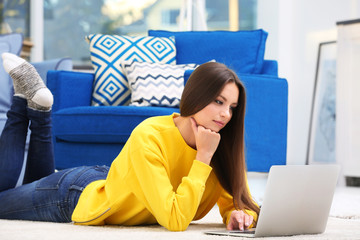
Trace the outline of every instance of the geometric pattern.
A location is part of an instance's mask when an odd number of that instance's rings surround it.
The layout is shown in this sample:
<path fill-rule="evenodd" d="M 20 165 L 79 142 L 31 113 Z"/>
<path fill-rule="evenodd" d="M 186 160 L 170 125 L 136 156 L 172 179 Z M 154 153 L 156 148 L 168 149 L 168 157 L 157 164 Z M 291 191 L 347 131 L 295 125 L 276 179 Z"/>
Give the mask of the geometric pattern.
<path fill-rule="evenodd" d="M 123 71 L 122 64 L 125 61 L 151 62 L 149 63 L 160 62 L 170 64 L 176 64 L 176 51 L 174 38 L 148 37 L 136 37 L 112 35 L 94 34 L 85 37 L 90 45 L 91 59 L 95 72 L 95 77 L 93 85 L 92 106 L 110 106 L 129 105 L 131 94 L 126 76 Z"/>
<path fill-rule="evenodd" d="M 131 93 L 131 101 L 130 105 L 137 106 L 151 106 L 174 107 L 179 107 L 180 100 L 184 86 L 184 74 L 185 70 L 195 69 L 198 65 L 194 64 L 172 65 L 161 63 L 133 62 L 123 63 L 123 68 L 129 82 Z"/>

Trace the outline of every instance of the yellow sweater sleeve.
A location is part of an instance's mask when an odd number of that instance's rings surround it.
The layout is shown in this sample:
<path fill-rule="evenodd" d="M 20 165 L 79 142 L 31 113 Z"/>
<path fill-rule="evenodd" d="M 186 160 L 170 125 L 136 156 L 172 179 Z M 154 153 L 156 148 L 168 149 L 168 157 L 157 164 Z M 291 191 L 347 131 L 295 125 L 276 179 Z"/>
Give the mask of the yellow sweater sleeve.
<path fill-rule="evenodd" d="M 223 189 L 223 190 L 220 197 L 218 201 L 218 204 L 221 216 L 223 217 L 223 223 L 227 226 L 230 220 L 230 218 L 232 211 L 236 210 L 234 206 L 233 199 L 233 198 L 228 192 Z M 258 216 L 257 216 L 256 212 L 250 210 L 246 210 L 242 209 L 246 214 L 253 216 L 254 221 L 256 221 Z M 254 227 L 254 224 L 253 224 L 248 227 L 250 228 Z M 247 187 L 249 191 L 249 187 L 247 183 Z"/>
<path fill-rule="evenodd" d="M 205 183 L 212 169 L 211 167 L 199 161 L 194 160 L 188 175 L 183 177 L 181 182 L 175 190 L 168 175 L 168 170 L 169 166 L 161 151 L 156 151 L 156 148 L 152 147 L 150 148 L 137 148 L 136 151 L 131 151 L 131 175 L 129 181 L 136 197 L 141 201 L 157 220 L 159 224 L 172 231 L 181 231 L 185 230 L 193 219 L 196 213 L 205 189 Z"/>

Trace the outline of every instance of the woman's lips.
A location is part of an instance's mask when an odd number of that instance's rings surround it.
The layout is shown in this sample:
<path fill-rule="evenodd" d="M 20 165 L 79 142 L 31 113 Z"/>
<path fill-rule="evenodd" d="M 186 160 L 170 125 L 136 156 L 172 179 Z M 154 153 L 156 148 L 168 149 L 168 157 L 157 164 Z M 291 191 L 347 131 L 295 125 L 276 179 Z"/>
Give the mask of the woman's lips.
<path fill-rule="evenodd" d="M 218 121 L 214 120 L 215 123 L 220 127 L 224 127 L 225 123 L 221 121 Z"/>

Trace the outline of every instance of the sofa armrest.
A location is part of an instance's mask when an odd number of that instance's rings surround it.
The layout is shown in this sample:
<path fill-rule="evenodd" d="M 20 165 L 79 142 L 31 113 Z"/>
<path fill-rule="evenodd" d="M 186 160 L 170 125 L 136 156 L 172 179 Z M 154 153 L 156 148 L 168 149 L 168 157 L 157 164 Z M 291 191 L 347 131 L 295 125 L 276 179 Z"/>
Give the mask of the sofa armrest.
<path fill-rule="evenodd" d="M 94 74 L 90 73 L 77 72 L 65 71 L 49 71 L 47 77 L 47 85 L 50 90 L 54 95 L 54 99 L 53 112 L 65 108 L 81 106 L 90 106 L 93 87 Z"/>
<path fill-rule="evenodd" d="M 245 133 L 246 155 L 248 171 L 268 172 L 272 165 L 286 165 L 287 139 L 288 100 L 288 85 L 286 79 L 262 75 L 239 75 L 246 88 L 247 102 L 245 120 Z"/>
<path fill-rule="evenodd" d="M 269 75 L 273 76 L 278 77 L 278 64 L 276 60 L 264 60 L 262 69 L 261 74 L 265 75 Z"/>
<path fill-rule="evenodd" d="M 62 70 L 71 71 L 73 66 L 72 63 L 72 59 L 70 58 L 60 58 L 56 59 L 46 60 L 41 62 L 37 62 L 31 63 L 36 69 L 40 76 L 43 80 L 46 85 L 47 83 L 47 72 L 50 70 Z"/>

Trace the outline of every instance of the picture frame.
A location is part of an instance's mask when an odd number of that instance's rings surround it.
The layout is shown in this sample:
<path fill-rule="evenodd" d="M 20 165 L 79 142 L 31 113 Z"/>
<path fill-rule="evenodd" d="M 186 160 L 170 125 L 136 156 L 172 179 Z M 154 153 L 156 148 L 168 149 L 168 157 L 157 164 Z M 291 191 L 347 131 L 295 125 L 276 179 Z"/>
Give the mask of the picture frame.
<path fill-rule="evenodd" d="M 336 162 L 336 149 L 335 145 L 336 137 L 335 139 L 336 127 L 335 125 L 336 121 L 336 64 L 337 46 L 336 41 L 321 42 L 318 48 L 318 52 L 316 70 L 314 87 L 310 118 L 308 142 L 307 155 L 306 164 L 332 164 Z"/>

